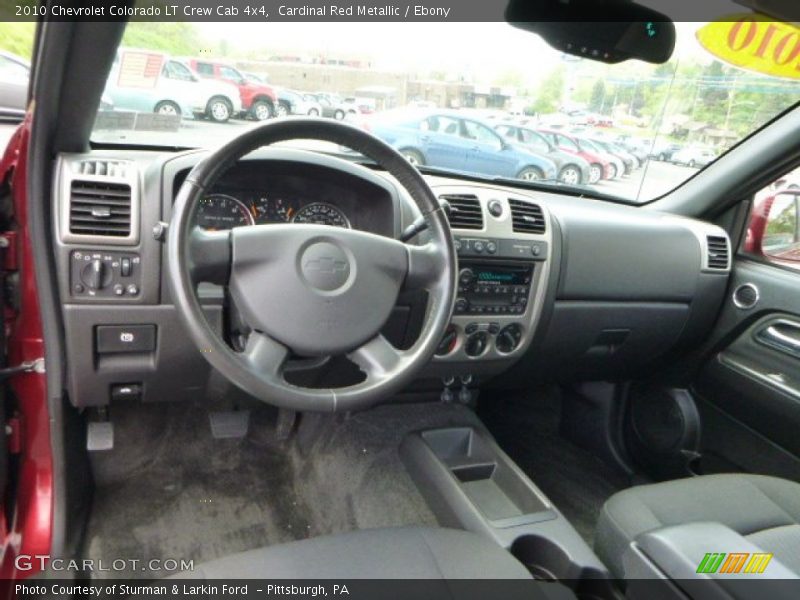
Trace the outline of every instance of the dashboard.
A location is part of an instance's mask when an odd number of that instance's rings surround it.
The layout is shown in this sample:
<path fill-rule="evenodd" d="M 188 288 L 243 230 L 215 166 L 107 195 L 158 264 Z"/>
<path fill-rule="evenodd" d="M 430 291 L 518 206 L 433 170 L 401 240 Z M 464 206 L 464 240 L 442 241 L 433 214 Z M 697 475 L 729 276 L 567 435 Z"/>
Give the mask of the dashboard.
<path fill-rule="evenodd" d="M 457 296 L 450 324 L 434 357 L 417 382 L 422 389 L 441 389 L 442 380 L 461 379 L 507 383 L 533 379 L 614 379 L 648 367 L 672 350 L 690 346 L 705 335 L 722 303 L 730 270 L 730 243 L 724 230 L 713 225 L 622 205 L 442 177 L 425 176 L 436 196 L 450 204 L 450 218 L 459 269 Z M 69 380 L 70 400 L 78 406 L 101 406 L 127 392 L 145 401 L 195 398 L 206 391 L 212 370 L 185 334 L 170 297 L 163 243 L 152 233 L 170 220 L 173 201 L 190 170 L 206 155 L 202 152 L 107 151 L 61 155 L 57 162 L 54 230 L 70 367 Z M 395 238 L 420 215 L 404 189 L 386 173 L 333 157 L 296 150 L 269 148 L 253 153 L 230 167 L 194 210 L 196 225 L 209 230 L 288 223 L 311 223 L 350 228 Z M 401 293 L 382 333 L 397 347 L 409 347 L 425 320 L 427 300 L 424 292 Z M 208 321 L 227 340 L 239 334 L 235 307 L 223 288 L 203 284 L 198 293 Z M 335 362 L 320 361 L 297 371 L 322 386 L 346 383 L 346 371 Z M 720 246 L 727 255 L 720 261 Z"/>

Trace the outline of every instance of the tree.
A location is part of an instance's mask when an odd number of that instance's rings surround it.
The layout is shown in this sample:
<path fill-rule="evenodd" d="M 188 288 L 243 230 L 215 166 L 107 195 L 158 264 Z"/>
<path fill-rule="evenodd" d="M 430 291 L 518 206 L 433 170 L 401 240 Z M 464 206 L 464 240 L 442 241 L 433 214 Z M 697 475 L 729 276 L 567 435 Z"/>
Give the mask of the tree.
<path fill-rule="evenodd" d="M 556 112 L 561 104 L 565 83 L 564 70 L 563 66 L 558 66 L 546 76 L 539 87 L 536 99 L 531 107 L 536 113 L 545 114 Z"/>
<path fill-rule="evenodd" d="M 30 22 L 0 22 L 0 48 L 24 58 L 29 59 L 32 55 L 33 39 L 34 39 L 36 23 Z"/>
<path fill-rule="evenodd" d="M 589 109 L 593 112 L 604 112 L 605 106 L 605 98 L 606 94 L 605 85 L 602 79 L 597 79 L 592 89 L 591 96 L 589 102 Z"/>
<path fill-rule="evenodd" d="M 127 24 L 121 46 L 143 48 L 160 51 L 177 56 L 185 55 L 192 56 L 198 55 L 203 46 L 200 42 L 200 38 L 194 25 L 188 22 L 142 22 L 132 21 Z"/>

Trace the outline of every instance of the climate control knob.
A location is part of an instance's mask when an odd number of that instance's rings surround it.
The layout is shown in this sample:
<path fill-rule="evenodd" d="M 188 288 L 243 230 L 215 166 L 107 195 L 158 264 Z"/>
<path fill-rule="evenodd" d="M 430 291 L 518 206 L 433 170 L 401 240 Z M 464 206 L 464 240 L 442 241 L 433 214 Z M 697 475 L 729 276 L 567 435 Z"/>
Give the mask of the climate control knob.
<path fill-rule="evenodd" d="M 466 342 L 465 351 L 468 356 L 475 357 L 482 355 L 486 349 L 488 342 L 488 334 L 484 331 L 478 331 L 469 337 Z"/>
<path fill-rule="evenodd" d="M 445 356 L 451 353 L 455 349 L 457 341 L 458 335 L 457 329 L 451 324 L 447 329 L 440 342 L 435 353 L 436 356 Z"/>
<path fill-rule="evenodd" d="M 455 300 L 454 306 L 454 313 L 463 313 L 467 311 L 469 307 L 469 303 L 464 297 L 460 297 Z"/>
<path fill-rule="evenodd" d="M 498 332 L 495 344 L 498 351 L 502 353 L 509 353 L 516 349 L 520 342 L 522 334 L 522 330 L 519 324 L 510 324 Z"/>

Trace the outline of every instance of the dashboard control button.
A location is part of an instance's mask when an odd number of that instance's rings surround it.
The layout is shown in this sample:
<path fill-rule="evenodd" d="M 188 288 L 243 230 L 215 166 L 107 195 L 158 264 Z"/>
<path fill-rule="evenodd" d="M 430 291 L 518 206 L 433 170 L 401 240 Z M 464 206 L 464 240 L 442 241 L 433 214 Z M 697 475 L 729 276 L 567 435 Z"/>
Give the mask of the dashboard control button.
<path fill-rule="evenodd" d="M 455 348 L 457 341 L 457 329 L 451 324 L 447 329 L 440 342 L 435 353 L 438 356 L 444 356 L 451 353 Z"/>
<path fill-rule="evenodd" d="M 463 268 L 459 273 L 459 285 L 467 286 L 474 282 L 475 278 L 475 274 L 473 270 L 468 268 Z"/>
<path fill-rule="evenodd" d="M 96 349 L 99 354 L 112 353 L 149 352 L 155 350 L 156 340 L 156 325 L 102 325 L 96 327 Z"/>
<path fill-rule="evenodd" d="M 509 353 L 516 349 L 521 339 L 522 331 L 521 327 L 517 324 L 512 324 L 503 328 L 498 334 L 496 340 L 496 347 L 499 352 L 505 353 Z"/>
<path fill-rule="evenodd" d="M 489 201 L 487 207 L 488 211 L 493 217 L 498 218 L 503 214 L 503 206 L 501 202 L 497 199 L 493 199 Z"/>
<path fill-rule="evenodd" d="M 486 245 L 486 251 L 490 254 L 495 254 L 497 251 L 497 244 L 492 241 L 488 241 Z"/>
<path fill-rule="evenodd" d="M 469 307 L 469 302 L 464 298 L 457 298 L 454 307 L 454 311 L 458 313 L 465 312 Z"/>
<path fill-rule="evenodd" d="M 103 260 L 99 259 L 93 259 L 85 266 L 81 272 L 81 281 L 91 290 L 99 290 L 107 286 L 111 279 L 111 273 Z"/>
<path fill-rule="evenodd" d="M 141 399 L 142 391 L 142 386 L 139 384 L 116 384 L 111 387 L 111 401 L 129 400 L 133 400 L 137 401 Z"/>
<path fill-rule="evenodd" d="M 477 331 L 478 329 L 478 324 L 476 323 L 469 323 L 465 328 L 465 333 L 469 335 Z"/>
<path fill-rule="evenodd" d="M 467 340 L 465 351 L 468 356 L 477 357 L 483 354 L 486 349 L 488 341 L 488 334 L 483 331 L 478 331 L 470 336 Z"/>
<path fill-rule="evenodd" d="M 456 252 L 461 252 L 462 248 L 462 244 L 461 240 L 456 238 L 453 243 L 454 243 L 454 248 Z"/>
<path fill-rule="evenodd" d="M 123 257 L 120 261 L 120 275 L 123 277 L 130 277 L 132 273 L 132 265 L 130 257 Z"/>
<path fill-rule="evenodd" d="M 125 287 L 120 284 L 116 284 L 113 289 L 114 294 L 118 296 L 122 296 L 125 292 Z"/>
<path fill-rule="evenodd" d="M 473 243 L 473 250 L 477 253 L 481 253 L 485 250 L 484 249 L 485 246 L 483 241 L 478 240 Z"/>
<path fill-rule="evenodd" d="M 127 286 L 127 290 L 128 294 L 133 295 L 133 296 L 138 295 L 139 291 L 139 287 L 134 284 L 131 284 Z"/>

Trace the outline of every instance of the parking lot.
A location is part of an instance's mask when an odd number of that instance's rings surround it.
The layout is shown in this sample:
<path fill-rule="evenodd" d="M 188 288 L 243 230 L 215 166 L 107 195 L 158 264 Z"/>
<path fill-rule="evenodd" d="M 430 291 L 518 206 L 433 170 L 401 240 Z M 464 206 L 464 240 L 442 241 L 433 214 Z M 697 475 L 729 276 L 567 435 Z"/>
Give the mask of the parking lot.
<path fill-rule="evenodd" d="M 652 160 L 629 176 L 618 180 L 601 182 L 595 187 L 600 192 L 626 199 L 646 201 L 664 194 L 681 182 L 696 173 L 697 169 Z M 185 121 L 181 123 L 179 134 L 182 146 L 213 147 L 223 143 L 245 130 L 258 124 L 252 121 L 232 120 L 223 124 L 217 124 L 204 121 Z M 99 132 L 101 141 L 120 143 L 147 143 L 151 145 L 171 146 L 175 144 L 176 132 L 145 132 L 134 131 L 130 132 Z M 0 147 L 4 148 L 16 126 L 3 123 L 0 127 Z"/>

